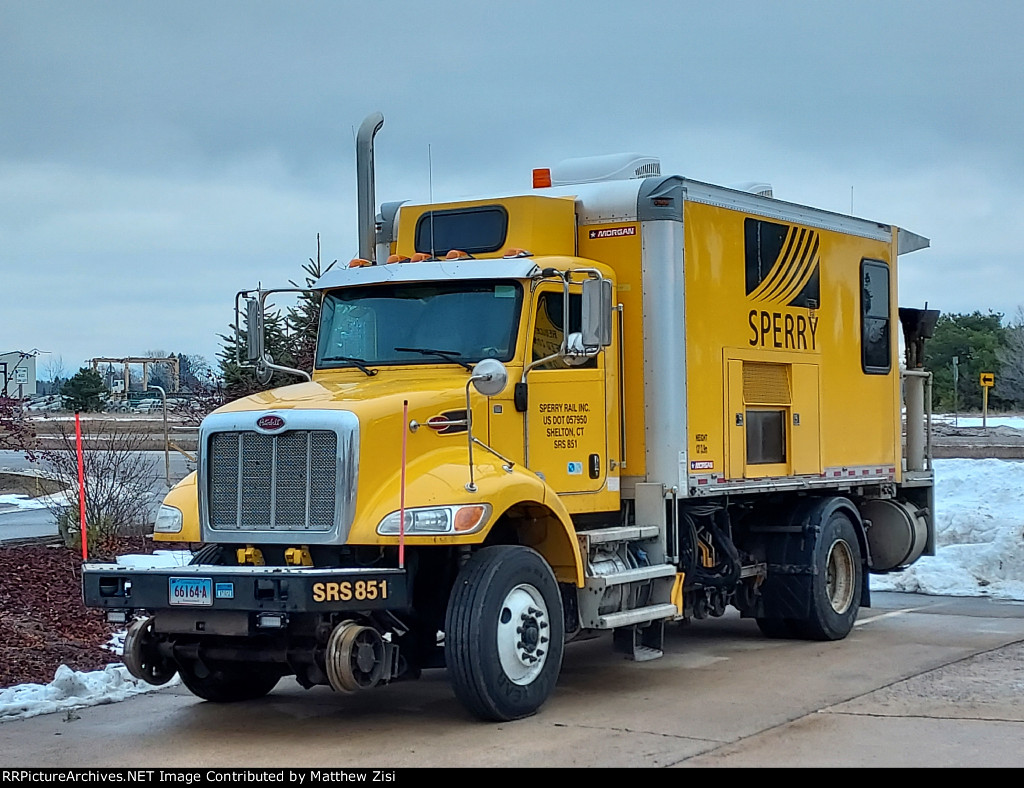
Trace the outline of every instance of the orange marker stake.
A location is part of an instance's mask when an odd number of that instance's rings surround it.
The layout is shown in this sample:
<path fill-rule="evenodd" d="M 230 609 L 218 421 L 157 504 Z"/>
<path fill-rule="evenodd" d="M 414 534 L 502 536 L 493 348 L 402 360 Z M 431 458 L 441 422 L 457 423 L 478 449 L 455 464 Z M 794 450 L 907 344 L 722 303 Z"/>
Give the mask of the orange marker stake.
<path fill-rule="evenodd" d="M 84 465 L 80 419 L 80 415 L 77 411 L 75 415 L 76 441 L 79 487 L 80 511 L 80 523 L 82 543 L 82 557 L 84 562 L 88 560 L 87 537 L 85 493 Z"/>

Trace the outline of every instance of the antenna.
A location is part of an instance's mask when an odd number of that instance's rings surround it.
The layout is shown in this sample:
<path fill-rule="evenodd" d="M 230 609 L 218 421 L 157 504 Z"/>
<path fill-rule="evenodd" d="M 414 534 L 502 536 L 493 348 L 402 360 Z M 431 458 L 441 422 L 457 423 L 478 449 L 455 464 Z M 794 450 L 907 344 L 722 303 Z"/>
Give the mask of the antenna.
<path fill-rule="evenodd" d="M 854 188 L 855 187 L 851 186 L 850 207 L 850 214 L 853 215 L 854 211 Z"/>
<path fill-rule="evenodd" d="M 434 218 L 432 188 L 432 163 L 431 146 L 428 142 L 428 200 L 431 207 L 430 214 L 430 252 L 432 258 L 436 257 L 435 253 L 434 232 Z"/>

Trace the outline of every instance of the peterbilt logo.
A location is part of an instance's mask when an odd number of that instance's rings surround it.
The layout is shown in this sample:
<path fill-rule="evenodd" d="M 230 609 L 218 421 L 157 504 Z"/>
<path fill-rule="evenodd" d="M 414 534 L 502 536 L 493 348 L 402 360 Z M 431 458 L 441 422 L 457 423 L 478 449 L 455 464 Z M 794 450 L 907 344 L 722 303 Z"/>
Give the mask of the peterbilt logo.
<path fill-rule="evenodd" d="M 281 430 L 285 425 L 285 420 L 280 416 L 271 414 L 260 417 L 256 422 L 256 428 L 269 432 Z"/>

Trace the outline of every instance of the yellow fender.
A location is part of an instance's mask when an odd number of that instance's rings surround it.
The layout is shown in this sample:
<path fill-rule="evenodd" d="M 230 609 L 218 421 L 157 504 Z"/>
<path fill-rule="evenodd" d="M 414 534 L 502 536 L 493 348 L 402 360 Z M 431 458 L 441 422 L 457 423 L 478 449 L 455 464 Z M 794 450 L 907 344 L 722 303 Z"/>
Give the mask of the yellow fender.
<path fill-rule="evenodd" d="M 153 539 L 157 542 L 188 542 L 197 543 L 201 542 L 200 533 L 196 473 L 192 472 L 179 482 L 173 486 L 164 499 L 163 504 L 176 508 L 181 512 L 183 522 L 181 531 L 177 533 L 168 533 L 154 532 Z"/>

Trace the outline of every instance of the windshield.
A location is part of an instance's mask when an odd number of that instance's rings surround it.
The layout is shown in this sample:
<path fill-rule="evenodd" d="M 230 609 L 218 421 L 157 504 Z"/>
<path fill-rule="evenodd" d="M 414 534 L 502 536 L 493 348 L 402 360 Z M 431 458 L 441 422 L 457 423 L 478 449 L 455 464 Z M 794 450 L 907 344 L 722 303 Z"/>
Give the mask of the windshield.
<path fill-rule="evenodd" d="M 522 286 L 506 280 L 475 280 L 471 281 L 384 284 L 335 290 L 326 293 L 323 304 L 316 366 L 321 369 L 402 364 L 471 364 L 489 356 L 506 362 L 512 358 L 522 301 Z"/>

